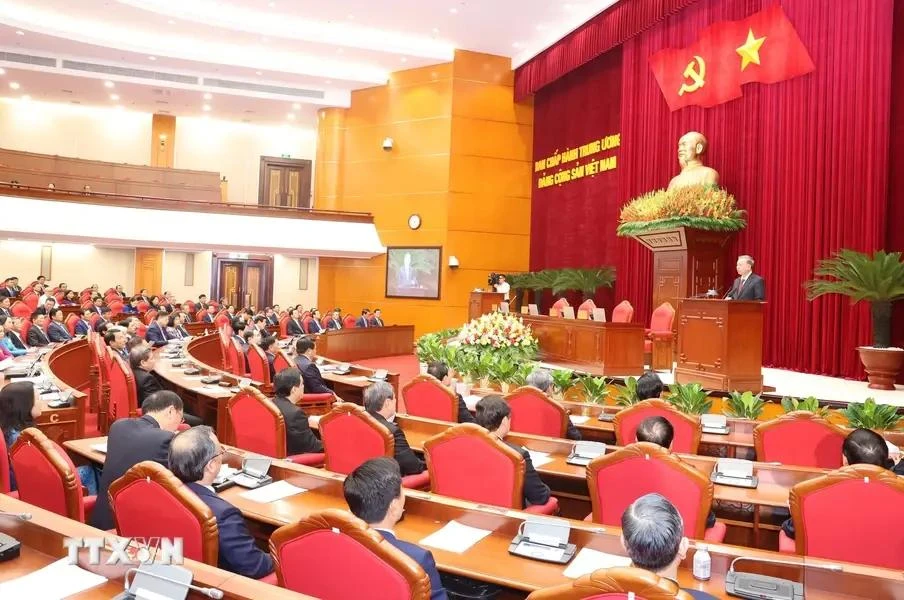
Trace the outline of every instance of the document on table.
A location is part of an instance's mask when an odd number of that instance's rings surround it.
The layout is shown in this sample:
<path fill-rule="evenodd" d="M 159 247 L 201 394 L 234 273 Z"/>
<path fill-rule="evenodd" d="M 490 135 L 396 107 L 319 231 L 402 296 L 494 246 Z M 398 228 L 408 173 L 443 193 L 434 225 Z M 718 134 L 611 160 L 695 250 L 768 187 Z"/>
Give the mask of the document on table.
<path fill-rule="evenodd" d="M 576 425 L 584 424 L 589 420 L 590 416 L 578 415 L 570 415 L 569 417 L 572 423 Z"/>
<path fill-rule="evenodd" d="M 90 447 L 91 449 L 101 453 L 106 454 L 107 452 L 107 444 L 106 442 L 102 442 L 100 443 L 92 444 Z"/>
<path fill-rule="evenodd" d="M 447 551 L 461 554 L 469 549 L 493 531 L 480 529 L 464 525 L 453 520 L 447 523 L 444 527 L 421 540 L 420 544 Z"/>
<path fill-rule="evenodd" d="M 78 594 L 84 591 L 107 582 L 107 578 L 87 571 L 76 565 L 68 565 L 68 559 L 61 559 L 41 569 L 15 579 L 0 583 L 0 598 L 27 598 L 31 600 L 58 600 Z"/>
<path fill-rule="evenodd" d="M 269 503 L 289 497 L 307 491 L 305 488 L 301 488 L 293 485 L 284 480 L 280 480 L 262 487 L 247 491 L 240 494 L 242 497 L 255 502 L 264 503 Z"/>
<path fill-rule="evenodd" d="M 630 558 L 606 553 L 587 548 L 582 548 L 563 572 L 566 577 L 574 579 L 593 572 L 599 569 L 617 567 L 625 567 L 630 566 L 631 562 Z"/>
<path fill-rule="evenodd" d="M 532 463 L 535 468 L 544 465 L 553 461 L 554 460 L 548 453 L 528 450 Z"/>

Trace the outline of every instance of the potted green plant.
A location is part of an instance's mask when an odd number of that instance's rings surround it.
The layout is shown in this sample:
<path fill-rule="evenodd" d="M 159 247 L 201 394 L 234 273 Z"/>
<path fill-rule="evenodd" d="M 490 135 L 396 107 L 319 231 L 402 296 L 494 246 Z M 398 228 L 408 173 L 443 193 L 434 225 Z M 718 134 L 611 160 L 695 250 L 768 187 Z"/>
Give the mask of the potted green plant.
<path fill-rule="evenodd" d="M 495 355 L 489 352 L 485 352 L 476 356 L 473 365 L 473 369 L 471 373 L 473 381 L 478 383 L 481 388 L 489 388 L 489 381 L 495 360 Z"/>
<path fill-rule="evenodd" d="M 732 391 L 726 400 L 723 412 L 727 417 L 742 419 L 757 420 L 762 413 L 765 407 L 765 403 L 762 399 L 760 394 L 754 394 L 749 391 L 742 392 Z"/>
<path fill-rule="evenodd" d="M 604 266 L 605 267 L 582 269 L 563 269 L 558 272 L 552 287 L 553 294 L 559 294 L 565 291 L 581 291 L 584 300 L 592 299 L 599 287 L 611 287 L 615 280 L 615 272 L 612 267 Z"/>
<path fill-rule="evenodd" d="M 491 364 L 488 375 L 490 383 L 499 387 L 500 391 L 507 394 L 509 385 L 517 369 L 517 365 L 513 361 L 506 357 L 502 356 L 495 356 Z"/>
<path fill-rule="evenodd" d="M 564 400 L 565 395 L 567 392 L 574 384 L 573 372 L 568 370 L 553 370 L 550 374 L 555 390 L 555 396 L 560 400 Z"/>
<path fill-rule="evenodd" d="M 809 300 L 827 294 L 838 294 L 848 296 L 855 303 L 865 300 L 870 303 L 872 322 L 872 345 L 857 348 L 868 377 L 869 387 L 873 389 L 893 390 L 896 378 L 904 363 L 904 349 L 890 347 L 891 331 L 892 303 L 904 296 L 904 267 L 900 252 L 885 253 L 882 249 L 871 255 L 843 248 L 832 257 L 820 261 L 814 272 L 817 278 L 806 283 Z"/>
<path fill-rule="evenodd" d="M 530 362 L 521 362 L 516 367 L 509 381 L 510 385 L 516 387 L 521 387 L 525 385 L 528 376 L 534 371 L 535 367 L 534 363 Z"/>
<path fill-rule="evenodd" d="M 533 303 L 537 305 L 538 311 L 543 312 L 541 307 L 543 294 L 544 290 L 552 288 L 556 280 L 557 275 L 557 271 L 548 269 L 532 273 L 526 285 L 529 289 L 533 291 Z"/>
<path fill-rule="evenodd" d="M 878 431 L 895 429 L 902 417 L 897 412 L 897 407 L 885 404 L 877 404 L 873 398 L 868 398 L 862 403 L 849 403 L 846 409 L 841 410 L 842 414 L 846 417 L 851 428 L 863 428 Z"/>
<path fill-rule="evenodd" d="M 506 279 L 510 286 L 511 290 L 510 297 L 513 304 L 512 311 L 519 314 L 523 305 L 524 293 L 527 288 L 531 275 L 530 273 L 515 273 L 506 275 Z"/>
<path fill-rule="evenodd" d="M 427 366 L 432 362 L 442 359 L 445 350 L 445 346 L 440 337 L 436 333 L 422 335 L 416 342 L 416 352 L 420 365 L 421 373 L 426 373 Z"/>
<path fill-rule="evenodd" d="M 609 394 L 608 381 L 605 377 L 595 377 L 591 375 L 586 375 L 579 380 L 584 390 L 587 401 L 596 404 L 603 405 Z"/>
<path fill-rule="evenodd" d="M 669 390 L 669 394 L 667 400 L 680 411 L 687 414 L 698 415 L 708 413 L 712 406 L 712 400 L 708 397 L 708 393 L 697 383 L 684 384 L 684 385 L 676 383 L 668 386 Z"/>
<path fill-rule="evenodd" d="M 615 401 L 616 405 L 624 407 L 630 406 L 640 401 L 637 392 L 637 377 L 631 376 L 624 380 L 625 384 L 623 385 L 615 385 L 616 392 L 615 397 Z"/>
<path fill-rule="evenodd" d="M 808 411 L 820 416 L 824 417 L 828 416 L 829 408 L 820 405 L 816 397 L 810 396 L 802 399 L 793 397 L 786 397 L 781 398 L 781 405 L 784 412 L 787 413 L 799 411 Z"/>

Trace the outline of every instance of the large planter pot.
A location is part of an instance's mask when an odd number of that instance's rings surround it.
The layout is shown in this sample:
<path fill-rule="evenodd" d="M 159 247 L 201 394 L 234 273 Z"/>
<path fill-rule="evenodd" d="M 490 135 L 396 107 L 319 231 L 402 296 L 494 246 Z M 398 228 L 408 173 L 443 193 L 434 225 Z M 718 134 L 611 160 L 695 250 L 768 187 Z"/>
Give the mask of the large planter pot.
<path fill-rule="evenodd" d="M 876 348 L 863 346 L 857 348 L 862 362 L 867 373 L 870 389 L 889 390 L 894 390 L 897 377 L 904 363 L 904 349 L 896 348 Z"/>

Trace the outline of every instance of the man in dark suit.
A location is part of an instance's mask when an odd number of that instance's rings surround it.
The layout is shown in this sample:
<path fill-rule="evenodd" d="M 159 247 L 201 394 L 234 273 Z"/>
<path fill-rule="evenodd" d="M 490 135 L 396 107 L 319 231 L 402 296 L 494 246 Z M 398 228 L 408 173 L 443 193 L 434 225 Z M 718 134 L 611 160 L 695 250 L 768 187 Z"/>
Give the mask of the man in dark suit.
<path fill-rule="evenodd" d="M 90 317 L 93 313 L 93 310 L 89 308 L 82 309 L 82 316 L 80 320 L 76 323 L 75 330 L 76 335 L 87 335 L 91 328 Z"/>
<path fill-rule="evenodd" d="M 127 337 L 126 333 L 123 329 L 116 327 L 118 328 L 109 328 L 104 334 L 104 339 L 105 343 L 112 351 L 116 353 L 128 364 L 131 362 L 129 352 L 127 349 Z"/>
<path fill-rule="evenodd" d="M 306 392 L 311 394 L 328 393 L 333 393 L 323 379 L 320 371 L 316 363 L 315 344 L 313 339 L 306 337 L 302 337 L 297 340 L 296 345 L 296 365 L 301 373 L 304 383 L 304 388 Z"/>
<path fill-rule="evenodd" d="M 302 325 L 299 311 L 296 309 L 292 309 L 290 313 L 290 317 L 287 323 L 286 331 L 288 336 L 297 336 L 304 335 L 304 331 Z"/>
<path fill-rule="evenodd" d="M 622 536 L 621 541 L 632 562 L 631 566 L 646 570 L 677 583 L 678 579 L 678 567 L 686 556 L 689 545 L 688 539 L 683 535 L 684 527 L 681 515 L 668 499 L 658 494 L 650 493 L 637 499 L 624 512 L 621 519 Z M 686 589 L 684 591 L 696 600 L 715 600 L 714 596 L 702 591 Z"/>
<path fill-rule="evenodd" d="M 321 317 L 320 311 L 315 308 L 311 308 L 310 321 L 308 321 L 308 327 L 307 333 L 313 335 L 319 334 L 323 332 L 323 328 L 320 321 Z"/>
<path fill-rule="evenodd" d="M 5 316 L 9 317 L 13 315 L 10 310 L 11 304 L 11 298 L 7 296 L 0 296 L 0 316 Z"/>
<path fill-rule="evenodd" d="M 111 324 L 109 320 L 111 316 L 110 313 L 110 309 L 107 307 L 101 307 L 100 309 L 99 318 L 95 321 L 94 326 L 95 332 L 102 333 L 102 329 Z"/>
<path fill-rule="evenodd" d="M 139 418 L 117 420 L 111 426 L 108 434 L 106 458 L 99 484 L 97 501 L 90 517 L 90 525 L 104 531 L 115 526 L 107 492 L 111 483 L 124 475 L 131 467 L 145 460 L 151 460 L 164 466 L 168 465 L 167 456 L 174 433 L 182 422 L 183 412 L 183 402 L 176 393 L 168 391 L 160 391 L 147 399 L 143 407 L 143 416 Z"/>
<path fill-rule="evenodd" d="M 371 327 L 385 327 L 384 323 L 382 319 L 382 314 L 381 309 L 378 308 L 373 311 L 373 316 L 371 319 Z"/>
<path fill-rule="evenodd" d="M 59 308 L 53 308 L 50 313 L 50 318 L 51 320 L 47 332 L 50 341 L 56 343 L 63 343 L 71 340 L 72 336 L 66 327 L 63 322 L 63 311 Z"/>
<path fill-rule="evenodd" d="M 361 315 L 356 321 L 356 327 L 363 328 L 371 327 L 371 315 L 369 309 L 366 308 L 362 310 Z"/>
<path fill-rule="evenodd" d="M 398 465 L 390 459 L 381 457 L 367 460 L 344 479 L 343 486 L 344 496 L 351 512 L 381 534 L 385 540 L 418 563 L 430 579 L 431 600 L 446 600 L 447 596 L 431 552 L 415 544 L 397 539 L 392 528 L 402 519 L 404 512 L 405 494 L 402 484 L 401 474 Z"/>
<path fill-rule="evenodd" d="M 427 373 L 437 379 L 445 386 L 449 387 L 449 380 L 448 375 L 449 369 L 445 362 L 441 361 L 435 361 L 428 365 Z M 460 423 L 474 423 L 475 421 L 464 400 L 460 394 L 455 393 L 458 400 L 458 408 L 457 421 Z"/>
<path fill-rule="evenodd" d="M 202 316 L 201 321 L 205 323 L 213 323 L 216 309 L 212 306 L 207 306 L 203 315 Z"/>
<path fill-rule="evenodd" d="M 197 310 L 206 310 L 209 306 L 206 294 L 200 294 L 198 297 Z"/>
<path fill-rule="evenodd" d="M 302 398 L 304 394 L 304 389 L 300 371 L 295 368 L 288 368 L 277 373 L 274 382 L 274 392 L 276 396 L 273 401 L 284 417 L 286 428 L 286 448 L 289 455 L 323 452 L 323 445 L 311 430 L 307 415 L 297 404 Z"/>
<path fill-rule="evenodd" d="M 31 315 L 32 325 L 28 330 L 26 342 L 29 346 L 36 347 L 49 345 L 50 341 L 43 328 L 44 323 L 46 319 L 46 315 L 36 312 Z"/>
<path fill-rule="evenodd" d="M 398 463 L 403 476 L 419 474 L 425 470 L 425 463 L 416 455 L 410 447 L 403 431 L 393 421 L 396 414 L 397 403 L 392 386 L 385 382 L 374 382 L 364 392 L 364 406 L 367 412 L 391 432 L 395 442 L 395 459 Z"/>
<path fill-rule="evenodd" d="M 102 315 L 103 299 L 98 297 L 93 300 L 92 306 L 90 307 L 91 311 L 97 313 L 98 315 Z"/>
<path fill-rule="evenodd" d="M 270 307 L 265 307 L 264 312 L 264 316 L 266 320 L 266 325 L 278 325 L 279 321 L 279 315 Z"/>
<path fill-rule="evenodd" d="M 175 436 L 170 446 L 168 462 L 170 471 L 188 486 L 211 510 L 216 519 L 219 535 L 219 568 L 253 579 L 260 579 L 273 571 L 274 565 L 269 554 L 259 549 L 247 527 L 242 513 L 227 501 L 219 497 L 212 487 L 222 464 L 225 451 L 210 428 L 205 425 L 186 430 Z"/>
<path fill-rule="evenodd" d="M 47 298 L 42 304 L 37 307 L 36 312 L 45 315 L 49 317 L 52 310 L 56 307 L 56 301 L 52 298 Z"/>
<path fill-rule="evenodd" d="M 147 342 L 155 347 L 166 346 L 168 338 L 166 331 L 166 327 L 169 317 L 165 312 L 159 312 L 154 323 L 150 324 L 146 331 L 145 338 Z"/>
<path fill-rule="evenodd" d="M 124 290 L 122 285 L 116 285 L 115 287 L 115 291 L 121 298 L 125 299 L 127 296 L 126 292 Z"/>
<path fill-rule="evenodd" d="M 553 382 L 550 373 L 544 369 L 535 369 L 525 380 L 526 385 L 534 387 L 546 394 L 552 389 Z M 567 423 L 566 438 L 578 441 L 582 439 L 581 435 L 569 418 Z"/>
<path fill-rule="evenodd" d="M 138 406 L 145 410 L 145 404 L 159 392 L 164 389 L 154 370 L 157 359 L 157 355 L 150 346 L 143 344 L 128 350 L 128 362 L 132 370 L 136 386 Z M 204 423 L 200 418 L 183 411 L 183 421 L 190 426 L 196 426 Z"/>
<path fill-rule="evenodd" d="M 724 298 L 732 300 L 765 301 L 765 286 L 763 278 L 752 272 L 754 264 L 753 258 L 747 255 L 743 255 L 738 258 L 736 266 L 739 276 L 734 282 L 731 288 Z"/>
<path fill-rule="evenodd" d="M 18 278 L 14 277 L 10 277 L 5 280 L 6 287 L 0 288 L 0 295 L 12 298 L 20 295 L 21 289 L 18 285 Z"/>
<path fill-rule="evenodd" d="M 269 368 L 271 381 L 274 381 L 276 376 L 275 367 L 275 359 L 278 348 L 278 338 L 274 335 L 268 335 L 261 340 L 260 347 L 264 352 L 267 359 Z"/>
<path fill-rule="evenodd" d="M 532 463 L 529 452 L 525 449 L 504 439 L 511 429 L 511 408 L 500 395 L 493 394 L 484 397 L 477 403 L 475 419 L 477 424 L 486 429 L 501 441 L 521 454 L 525 462 L 525 468 L 523 492 L 525 507 L 532 505 L 542 505 L 549 501 L 550 489 L 540 478 Z"/>
<path fill-rule="evenodd" d="M 341 317 L 341 311 L 337 308 L 332 311 L 331 318 L 327 323 L 326 330 L 339 330 L 343 328 Z"/>

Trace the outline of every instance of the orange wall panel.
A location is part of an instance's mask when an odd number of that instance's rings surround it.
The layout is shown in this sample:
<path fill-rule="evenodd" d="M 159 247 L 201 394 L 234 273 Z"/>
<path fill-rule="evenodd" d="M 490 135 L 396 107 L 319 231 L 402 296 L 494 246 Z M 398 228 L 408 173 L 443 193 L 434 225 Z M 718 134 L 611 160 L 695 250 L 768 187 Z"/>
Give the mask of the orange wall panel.
<path fill-rule="evenodd" d="M 533 109 L 532 100 L 522 103 L 513 103 L 513 88 L 509 86 L 497 85 L 489 85 L 483 82 L 460 79 L 455 79 L 455 92 L 452 108 L 452 116 L 460 116 L 512 123 L 531 125 L 533 121 Z"/>
<path fill-rule="evenodd" d="M 452 129 L 452 155 L 468 155 L 531 162 L 533 129 L 530 125 L 463 117 L 455 117 Z"/>
<path fill-rule="evenodd" d="M 530 198 L 501 196 L 482 193 L 470 193 L 456 192 L 450 194 L 447 220 L 449 229 L 492 233 L 500 232 L 530 235 Z"/>
<path fill-rule="evenodd" d="M 454 155 L 450 168 L 450 191 L 455 192 L 484 193 L 496 196 L 530 197 L 531 177 L 532 167 L 529 161 L 519 161 L 494 158 L 462 155 Z"/>
<path fill-rule="evenodd" d="M 476 81 L 491 84 L 498 84 L 510 87 L 514 87 L 514 72 L 511 67 L 510 58 L 456 49 L 453 64 L 453 78 Z"/>

